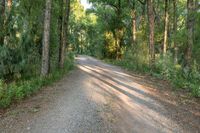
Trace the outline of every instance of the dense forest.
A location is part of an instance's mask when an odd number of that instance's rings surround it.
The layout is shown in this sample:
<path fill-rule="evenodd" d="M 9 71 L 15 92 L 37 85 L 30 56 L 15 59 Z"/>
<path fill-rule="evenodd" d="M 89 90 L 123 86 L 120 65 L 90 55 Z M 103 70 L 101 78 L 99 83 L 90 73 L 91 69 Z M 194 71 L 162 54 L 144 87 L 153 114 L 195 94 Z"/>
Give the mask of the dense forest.
<path fill-rule="evenodd" d="M 191 92 L 193 96 L 200 97 L 200 8 L 200 2 L 197 0 L 101 0 L 88 0 L 93 6 L 88 9 L 84 9 L 79 0 L 34 0 L 34 2 L 29 0 L 0 0 L 0 107 L 7 107 L 13 101 L 20 100 L 38 90 L 43 86 L 49 84 L 62 77 L 62 75 L 73 67 L 74 54 L 85 54 L 96 57 L 136 72 L 151 74 L 153 76 L 169 81 L 176 88 L 184 89 Z"/>
<path fill-rule="evenodd" d="M 88 9 L 84 12 L 82 10 L 82 15 L 78 12 L 74 12 L 82 17 L 75 23 L 71 20 L 73 24 L 70 24 L 71 34 L 71 43 L 74 50 L 79 54 L 88 54 L 105 60 L 116 65 L 119 65 L 129 70 L 142 73 L 147 73 L 159 78 L 170 81 L 175 88 L 180 88 L 192 92 L 193 96 L 200 96 L 200 49 L 200 42 L 199 38 L 200 32 L 200 3 L 196 0 L 165 0 L 163 1 L 155 0 L 89 0 L 92 4 L 92 8 Z"/>

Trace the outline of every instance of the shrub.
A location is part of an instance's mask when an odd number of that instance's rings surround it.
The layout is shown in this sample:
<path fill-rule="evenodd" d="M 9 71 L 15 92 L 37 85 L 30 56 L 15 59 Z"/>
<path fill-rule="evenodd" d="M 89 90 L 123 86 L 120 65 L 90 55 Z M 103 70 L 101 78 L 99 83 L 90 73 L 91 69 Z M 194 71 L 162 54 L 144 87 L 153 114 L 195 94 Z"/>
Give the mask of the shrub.
<path fill-rule="evenodd" d="M 45 86 L 50 84 L 60 79 L 67 72 L 73 68 L 74 61 L 74 57 L 73 53 L 69 53 L 66 60 L 64 69 L 60 70 L 57 69 L 46 77 L 43 77 L 37 76 L 31 79 L 27 80 L 23 80 L 6 85 L 1 79 L 0 82 L 0 108 L 5 108 L 9 106 L 12 102 L 18 101 L 23 99 L 26 97 L 30 96 L 34 93 L 38 91 L 42 86 Z"/>
<path fill-rule="evenodd" d="M 156 62 L 154 68 L 150 68 L 147 61 L 140 55 L 136 54 L 132 54 L 131 52 L 127 52 L 122 60 L 106 60 L 106 61 L 111 63 L 122 67 L 132 71 L 136 71 L 145 73 L 149 73 L 156 77 L 161 79 L 165 79 L 171 82 L 174 87 L 180 89 L 186 89 L 190 90 L 191 94 L 196 97 L 200 97 L 200 70 L 198 65 L 194 62 L 192 69 L 185 68 L 180 65 L 176 64 L 176 66 L 173 61 L 173 56 L 169 54 L 165 55 L 166 56 L 161 56 L 156 59 Z"/>

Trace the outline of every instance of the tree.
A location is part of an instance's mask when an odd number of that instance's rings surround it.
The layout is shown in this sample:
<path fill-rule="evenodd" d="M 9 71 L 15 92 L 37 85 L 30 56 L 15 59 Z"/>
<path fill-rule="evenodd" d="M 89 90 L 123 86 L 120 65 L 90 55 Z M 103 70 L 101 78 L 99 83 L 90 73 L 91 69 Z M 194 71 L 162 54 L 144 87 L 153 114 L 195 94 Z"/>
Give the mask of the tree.
<path fill-rule="evenodd" d="M 60 8 L 61 6 L 61 8 L 59 25 L 60 25 L 60 40 L 59 53 L 59 57 L 58 61 L 59 61 L 58 63 L 60 68 L 63 68 L 64 60 L 64 55 L 63 55 L 65 50 L 66 40 L 66 36 L 65 38 L 66 33 L 64 25 L 65 21 L 65 15 L 66 17 L 65 12 L 66 14 L 65 10 L 66 6 L 66 2 L 65 0 L 61 0 Z"/>
<path fill-rule="evenodd" d="M 0 46 L 3 45 L 4 41 L 4 25 L 5 11 L 5 0 L 0 0 L 0 31 L 1 29 L 0 34 Z"/>
<path fill-rule="evenodd" d="M 49 56 L 49 47 L 50 43 L 49 45 L 50 34 L 50 30 L 51 14 L 51 2 L 53 1 L 49 0 L 46 0 L 46 7 L 45 12 L 44 25 L 43 40 L 42 56 L 42 61 L 41 74 L 42 76 L 46 76 L 49 72 L 50 65 Z"/>
<path fill-rule="evenodd" d="M 150 60 L 150 65 L 153 65 L 155 61 L 155 55 L 154 40 L 154 31 L 155 23 L 154 21 L 155 17 L 153 7 L 153 0 L 147 0 L 147 11 L 148 17 L 149 33 L 149 54 L 150 58 L 149 62 Z"/>
<path fill-rule="evenodd" d="M 64 67 L 65 55 L 65 51 L 67 43 L 67 35 L 69 19 L 70 5 L 70 0 L 63 0 L 61 7 L 62 8 L 61 13 L 61 32 L 60 30 L 61 34 L 60 42 L 59 55 L 59 67 L 62 68 Z"/>
<path fill-rule="evenodd" d="M 177 0 L 173 0 L 173 39 L 174 53 L 174 63 L 177 64 L 178 62 L 178 56 L 177 58 L 178 54 L 178 49 L 176 39 L 177 41 L 176 37 L 177 33 Z"/>
<path fill-rule="evenodd" d="M 146 0 L 143 1 L 139 0 L 128 0 L 128 3 L 131 10 L 132 25 L 132 44 L 137 44 L 137 34 L 136 36 L 137 30 L 137 21 L 136 23 L 137 17 L 136 2 L 136 1 L 140 1 L 139 2 L 143 7 L 142 8 L 145 8 L 146 2 Z M 142 9 L 144 10 L 146 9 Z"/>
<path fill-rule="evenodd" d="M 163 50 L 163 54 L 165 55 L 167 51 L 167 46 L 168 36 L 168 32 L 169 18 L 169 10 L 168 12 L 169 8 L 168 10 L 169 4 L 169 0 L 165 0 L 165 24 L 164 35 Z"/>
<path fill-rule="evenodd" d="M 187 0 L 187 12 L 188 10 L 187 15 L 187 45 L 185 57 L 186 62 L 186 66 L 190 67 L 191 66 L 192 56 L 192 51 L 194 40 L 193 41 L 194 37 L 194 29 L 195 15 L 194 17 L 195 9 L 195 0 Z"/>
<path fill-rule="evenodd" d="M 137 17 L 136 10 L 136 0 L 130 1 L 132 0 L 128 0 L 128 4 L 131 10 L 132 25 L 132 48 L 134 44 L 135 46 L 136 42 L 136 33 L 137 29 L 136 22 Z"/>

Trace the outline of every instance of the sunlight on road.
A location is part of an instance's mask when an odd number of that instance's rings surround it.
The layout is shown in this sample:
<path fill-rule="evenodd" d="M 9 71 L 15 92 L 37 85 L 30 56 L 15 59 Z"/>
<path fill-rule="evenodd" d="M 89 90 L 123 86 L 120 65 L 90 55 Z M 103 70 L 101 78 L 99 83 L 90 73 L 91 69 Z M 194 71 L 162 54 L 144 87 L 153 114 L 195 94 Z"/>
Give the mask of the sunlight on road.
<path fill-rule="evenodd" d="M 172 120 L 169 118 L 165 116 L 165 112 L 167 112 L 162 104 L 155 100 L 156 99 L 155 95 L 157 95 L 152 91 L 151 93 L 152 88 L 139 84 L 133 81 L 132 82 L 127 78 L 132 78 L 132 76 L 122 72 L 112 71 L 102 67 L 88 64 L 87 64 L 83 62 L 87 60 L 84 58 L 76 58 L 82 62 L 84 63 L 77 66 L 82 70 L 87 73 L 94 78 L 95 83 L 94 84 L 107 93 L 108 97 L 111 95 L 116 100 L 112 101 L 116 104 L 117 108 L 116 112 L 118 112 L 121 117 L 127 119 L 138 127 L 138 132 L 140 128 L 140 124 L 144 125 L 149 128 L 153 130 L 155 129 L 156 130 L 164 127 L 165 131 L 167 131 L 168 132 L 179 128 L 177 124 Z M 155 127 L 158 126 L 159 124 L 159 127 Z M 165 101 L 160 101 L 163 102 Z M 171 103 L 166 103 L 169 104 Z"/>

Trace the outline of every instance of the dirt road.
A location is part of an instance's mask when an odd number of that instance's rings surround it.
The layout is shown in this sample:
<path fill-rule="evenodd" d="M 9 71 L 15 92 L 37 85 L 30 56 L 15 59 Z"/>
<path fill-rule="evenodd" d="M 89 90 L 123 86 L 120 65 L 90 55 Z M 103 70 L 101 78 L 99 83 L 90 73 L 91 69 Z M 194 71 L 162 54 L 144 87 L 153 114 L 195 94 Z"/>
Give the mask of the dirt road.
<path fill-rule="evenodd" d="M 79 56 L 77 59 L 77 68 L 67 75 L 60 81 L 49 87 L 44 88 L 43 90 L 36 95 L 12 107 L 0 116 L 0 133 L 81 133 L 163 133 L 175 132 L 196 133 L 200 132 L 200 106 L 199 99 L 189 99 L 183 95 L 174 93 L 169 87 L 167 83 L 151 79 L 147 76 L 142 76 L 131 74 L 115 66 L 109 65 L 102 62 L 91 57 L 85 56 Z"/>

